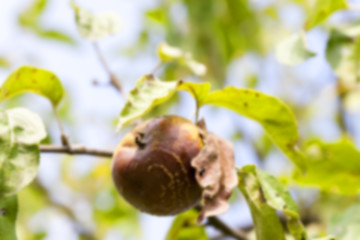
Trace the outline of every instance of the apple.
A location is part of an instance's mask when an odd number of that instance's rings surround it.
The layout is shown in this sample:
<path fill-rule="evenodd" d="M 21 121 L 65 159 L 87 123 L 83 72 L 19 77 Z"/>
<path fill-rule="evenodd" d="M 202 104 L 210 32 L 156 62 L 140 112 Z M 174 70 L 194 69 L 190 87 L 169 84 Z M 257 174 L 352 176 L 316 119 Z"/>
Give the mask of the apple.
<path fill-rule="evenodd" d="M 199 128 L 194 124 L 188 120 L 177 116 L 163 116 L 148 120 L 136 127 L 123 138 L 113 155 L 112 172 L 113 180 L 118 191 L 127 201 L 141 211 L 155 215 L 174 215 L 184 211 L 196 205 L 200 200 L 202 191 L 195 178 L 195 169 L 191 167 L 191 160 L 199 153 L 203 146 L 203 141 L 201 137 Z"/>

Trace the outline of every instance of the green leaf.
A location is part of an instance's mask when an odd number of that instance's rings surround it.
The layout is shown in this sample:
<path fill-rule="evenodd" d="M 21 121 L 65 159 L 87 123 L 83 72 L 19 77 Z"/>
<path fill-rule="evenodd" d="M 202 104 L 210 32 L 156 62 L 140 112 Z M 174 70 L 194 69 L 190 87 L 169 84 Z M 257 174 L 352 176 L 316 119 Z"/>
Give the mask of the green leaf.
<path fill-rule="evenodd" d="M 296 204 L 289 193 L 281 183 L 273 176 L 259 169 L 256 170 L 258 179 L 262 188 L 264 195 L 268 205 L 275 209 L 285 213 L 290 217 L 298 219 L 299 217 L 298 209 Z"/>
<path fill-rule="evenodd" d="M 347 8 L 347 4 L 345 0 L 316 0 L 315 4 L 311 7 L 310 15 L 309 15 L 305 25 L 306 30 L 308 30 L 321 23 L 325 21 L 329 18 L 331 14 L 339 10 L 345 9 Z"/>
<path fill-rule="evenodd" d="M 257 176 L 256 167 L 252 165 L 243 167 L 238 173 L 239 179 L 239 188 L 243 194 L 247 202 L 250 209 L 254 224 L 256 235 L 256 240 L 268 240 L 270 235 L 272 239 L 285 240 L 285 236 L 283 228 L 277 215 L 276 210 L 267 204 L 262 188 Z"/>
<path fill-rule="evenodd" d="M 331 66 L 335 73 L 339 78 L 342 84 L 350 88 L 359 81 L 359 75 L 358 71 L 360 64 L 360 38 L 355 39 L 336 29 L 334 29 L 330 32 L 330 36 L 327 44 L 326 53 L 326 57 Z"/>
<path fill-rule="evenodd" d="M 163 102 L 170 98 L 175 92 L 178 85 L 178 81 L 173 81 L 165 82 L 160 80 L 156 78 L 152 75 L 146 75 L 137 80 L 135 88 L 131 90 L 127 98 L 127 101 L 120 115 L 118 122 L 117 129 L 119 130 L 125 124 L 130 122 L 130 121 L 140 117 L 151 110 L 154 106 L 158 105 Z"/>
<path fill-rule="evenodd" d="M 181 90 L 189 92 L 193 97 L 196 101 L 198 105 L 199 106 L 203 105 L 208 95 L 211 88 L 211 84 L 207 82 L 202 83 L 188 82 L 180 82 L 178 88 L 178 90 L 182 91 Z"/>
<path fill-rule="evenodd" d="M 357 204 L 350 207 L 343 213 L 336 216 L 331 220 L 328 228 L 328 232 L 338 238 L 342 240 L 354 240 L 359 238 L 360 234 L 360 204 Z"/>
<path fill-rule="evenodd" d="M 308 143 L 306 149 L 306 154 L 305 163 L 307 166 L 307 171 L 305 175 L 301 174 L 296 169 L 293 174 L 293 177 L 296 183 L 300 185 L 317 187 L 324 191 L 332 192 L 349 195 L 360 193 L 360 153 L 350 140 L 343 139 L 335 143 L 325 143 L 319 140 L 315 140 Z"/>
<path fill-rule="evenodd" d="M 60 81 L 57 76 L 53 73 L 49 71 L 42 69 L 30 66 L 23 66 L 18 69 L 11 74 L 5 81 L 1 87 L 0 92 L 0 101 L 3 101 L 9 98 L 22 93 L 27 92 L 31 92 L 40 95 L 49 99 L 53 105 L 53 106 L 57 106 L 61 100 L 64 94 L 64 89 Z"/>
<path fill-rule="evenodd" d="M 164 42 L 159 45 L 158 50 L 158 55 L 162 62 L 177 61 L 183 65 L 187 67 L 196 75 L 201 76 L 205 75 L 207 70 L 205 65 L 201 63 L 194 60 L 191 53 L 189 52 L 185 52 L 182 50 L 178 48 L 171 46 Z"/>
<path fill-rule="evenodd" d="M 287 215 L 287 226 L 295 240 L 304 240 L 308 239 L 307 234 L 304 227 L 300 221 L 299 217 L 300 218 L 297 205 L 286 188 L 273 176 L 259 169 L 252 165 L 244 167 L 242 171 L 253 174 L 253 178 L 254 176 L 259 185 L 259 192 L 260 190 L 264 201 L 262 202 L 277 211 L 280 211 Z"/>
<path fill-rule="evenodd" d="M 192 209 L 184 213 L 178 215 L 173 222 L 171 227 L 165 239 L 168 240 L 194 240 L 192 239 L 201 240 L 207 240 L 209 239 L 205 231 L 205 227 L 196 223 L 198 215 L 197 211 Z"/>
<path fill-rule="evenodd" d="M 17 197 L 16 195 L 7 198 L 1 197 L 0 198 L 0 232 L 1 240 L 15 240 L 17 239 L 16 234 L 16 221 L 18 208 Z"/>
<path fill-rule="evenodd" d="M 202 104 L 209 104 L 229 109 L 238 113 L 246 117 L 254 120 L 260 123 L 273 141 L 297 166 L 303 170 L 305 169 L 303 155 L 297 147 L 296 144 L 298 137 L 297 123 L 295 118 L 289 107 L 282 102 L 277 98 L 267 95 L 255 90 L 238 88 L 230 86 L 229 87 L 209 93 L 205 100 L 203 100 Z"/>
<path fill-rule="evenodd" d="M 310 51 L 306 48 L 305 43 L 300 34 L 294 34 L 289 37 L 285 39 L 282 41 L 277 45 L 275 53 L 278 60 L 280 62 L 287 65 L 295 65 L 300 63 L 315 55 L 316 54 Z"/>
<path fill-rule="evenodd" d="M 46 135 L 42 122 L 38 115 L 22 108 L 16 108 L 9 110 L 0 112 L 0 193 L 0 197 L 7 197 L 15 194 L 22 188 L 31 182 L 36 176 L 38 167 L 40 154 L 38 146 L 40 142 Z"/>
<path fill-rule="evenodd" d="M 92 41 L 97 41 L 103 38 L 116 33 L 120 30 L 121 26 L 121 20 L 117 14 L 113 13 L 101 13 L 96 15 L 89 11 L 74 4 L 73 6 L 75 13 L 75 17 L 78 31 L 81 37 L 88 39 Z"/>

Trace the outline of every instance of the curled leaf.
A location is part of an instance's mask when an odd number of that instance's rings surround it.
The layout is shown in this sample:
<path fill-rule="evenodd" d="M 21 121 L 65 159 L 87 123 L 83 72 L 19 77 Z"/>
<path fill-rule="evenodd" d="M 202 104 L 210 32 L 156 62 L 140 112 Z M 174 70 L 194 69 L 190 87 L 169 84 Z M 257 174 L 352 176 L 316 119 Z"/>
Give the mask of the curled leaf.
<path fill-rule="evenodd" d="M 238 182 L 234 164 L 234 151 L 232 143 L 212 133 L 206 133 L 204 141 L 205 141 L 205 145 L 201 152 L 193 159 L 191 164 L 196 170 L 196 179 L 201 187 L 203 188 L 202 197 L 203 203 L 203 207 L 197 221 L 201 222 L 204 218 L 221 214 L 227 211 L 229 207 L 229 205 L 227 201 L 230 196 L 233 189 L 237 186 Z"/>

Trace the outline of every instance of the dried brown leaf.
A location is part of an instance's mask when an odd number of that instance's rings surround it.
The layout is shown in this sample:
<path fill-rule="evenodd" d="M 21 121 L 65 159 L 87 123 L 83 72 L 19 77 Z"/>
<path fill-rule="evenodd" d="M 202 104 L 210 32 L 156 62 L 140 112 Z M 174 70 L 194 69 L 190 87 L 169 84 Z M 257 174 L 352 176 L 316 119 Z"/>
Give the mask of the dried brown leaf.
<path fill-rule="evenodd" d="M 197 181 L 203 190 L 202 194 L 203 206 L 200 214 L 198 220 L 200 223 L 205 217 L 214 216 L 228 211 L 229 205 L 227 201 L 230 196 L 232 191 L 237 185 L 238 181 L 234 164 L 234 153 L 233 144 L 229 141 L 211 133 L 204 133 L 204 141 L 205 145 L 201 151 L 192 161 L 192 165 L 196 170 L 196 177 Z"/>

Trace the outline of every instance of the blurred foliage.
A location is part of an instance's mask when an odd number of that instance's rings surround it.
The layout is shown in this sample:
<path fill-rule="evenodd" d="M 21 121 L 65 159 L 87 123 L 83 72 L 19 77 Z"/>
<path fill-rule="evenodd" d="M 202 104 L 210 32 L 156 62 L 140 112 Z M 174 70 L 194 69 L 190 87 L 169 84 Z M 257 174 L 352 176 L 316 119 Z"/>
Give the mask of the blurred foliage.
<path fill-rule="evenodd" d="M 278 59 L 281 63 L 291 65 L 295 65 L 300 63 L 315 55 L 314 53 L 306 49 L 305 42 L 306 40 L 299 34 L 294 34 L 286 39 L 279 43 L 276 50 L 276 55 Z"/>
<path fill-rule="evenodd" d="M 345 240 L 350 240 L 357 239 L 360 235 L 360 226 L 359 228 L 360 220 L 360 206 L 359 204 L 355 204 L 347 209 L 346 211 L 336 216 L 331 220 L 328 232 L 332 234 L 340 239 Z"/>
<path fill-rule="evenodd" d="M 192 54 L 189 52 L 185 52 L 178 48 L 171 46 L 164 42 L 159 45 L 158 50 L 158 54 L 161 61 L 161 63 L 176 61 L 190 69 L 195 75 L 202 76 L 207 73 L 206 72 L 206 66 L 201 63 L 200 63 L 193 59 Z"/>
<path fill-rule="evenodd" d="M 32 4 L 30 5 L 21 12 L 18 17 L 18 21 L 21 26 L 33 32 L 42 38 L 56 40 L 64 43 L 71 44 L 75 43 L 73 39 L 65 33 L 61 32 L 60 30 L 48 29 L 45 28 L 41 25 L 40 20 L 41 17 L 44 12 L 49 1 L 47 0 L 33 0 Z"/>
<path fill-rule="evenodd" d="M 67 158 L 62 164 L 63 179 L 64 183 L 76 192 L 80 192 L 88 200 L 92 207 L 93 217 L 97 225 L 96 232 L 92 233 L 95 239 L 104 239 L 109 229 L 114 228 L 120 229 L 122 234 L 125 239 L 138 239 L 141 235 L 139 220 L 139 212 L 120 197 L 113 185 L 111 175 L 111 161 L 103 161 L 97 164 L 93 169 L 93 170 L 83 177 L 79 177 L 71 171 L 73 162 L 71 158 Z"/>
<path fill-rule="evenodd" d="M 252 51 L 260 53 L 264 52 L 261 39 L 261 31 L 258 16 L 252 11 L 248 1 L 233 0 L 219 1 L 214 0 L 206 1 L 189 1 L 185 0 L 181 1 L 169 1 L 164 1 L 157 7 L 148 11 L 145 16 L 152 22 L 163 27 L 165 30 L 167 42 L 171 44 L 187 50 L 193 54 L 194 58 L 204 63 L 208 68 L 207 78 L 211 80 L 215 85 L 225 81 L 226 67 L 233 58 L 243 55 L 246 51 Z M 171 10 L 173 7 L 181 11 L 185 8 L 187 12 L 185 22 L 177 22 Z"/>
<path fill-rule="evenodd" d="M 306 149 L 306 160 L 307 170 L 306 174 L 302 174 L 295 170 L 294 177 L 296 183 L 301 185 L 316 186 L 325 191 L 344 194 L 358 194 L 360 190 L 360 184 L 359 180 L 360 174 L 360 166 L 359 162 L 360 158 L 360 152 L 349 139 L 342 139 L 341 141 L 334 143 L 325 143 L 320 140 L 315 140 L 308 143 Z"/>
<path fill-rule="evenodd" d="M 327 231 L 328 226 L 334 217 L 340 215 L 346 211 L 349 207 L 359 202 L 358 196 L 345 196 L 340 194 L 336 194 L 327 192 L 322 192 L 316 196 L 315 199 L 311 199 L 310 203 L 303 203 L 303 206 L 301 208 L 301 215 L 306 216 L 307 220 L 306 221 L 317 223 L 319 230 L 317 231 L 319 237 L 319 233 L 320 234 L 324 235 Z"/>
<path fill-rule="evenodd" d="M 354 36 L 350 36 L 343 32 L 336 29 L 331 29 L 330 36 L 327 44 L 326 55 L 327 59 L 329 63 L 334 70 L 335 74 L 340 78 L 340 82 L 343 88 L 342 91 L 345 91 L 352 88 L 359 80 L 359 75 L 358 71 L 360 64 L 360 41 L 358 37 L 360 34 Z"/>
<path fill-rule="evenodd" d="M 308 18 L 305 24 L 305 28 L 308 30 L 321 23 L 327 20 L 331 14 L 335 12 L 335 11 L 342 10 L 348 7 L 345 0 L 335 0 L 337 1 L 329 0 L 317 0 L 315 1 L 304 1 L 312 4 L 308 4 Z"/>
<path fill-rule="evenodd" d="M 16 239 L 16 218 L 18 207 L 17 199 L 17 195 L 14 195 L 10 197 L 1 197 L 0 200 L 0 227 L 1 239 L 4 240 L 12 240 Z"/>
<path fill-rule="evenodd" d="M 119 17 L 116 13 L 102 13 L 95 15 L 91 12 L 74 4 L 73 3 L 73 7 L 75 12 L 75 16 L 77 27 L 79 33 L 82 37 L 93 41 L 97 41 L 109 35 L 117 33 L 121 27 L 121 21 Z"/>
<path fill-rule="evenodd" d="M 19 234 L 19 239 L 30 240 L 44 239 L 41 237 L 45 237 L 46 233 L 44 230 L 38 229 L 32 229 L 29 227 L 29 223 L 36 215 L 42 211 L 45 211 L 54 205 L 49 194 L 44 187 L 40 185 L 36 180 L 27 187 L 20 191 L 18 195 L 19 201 L 19 213 L 18 222 L 21 227 L 18 232 Z"/>

